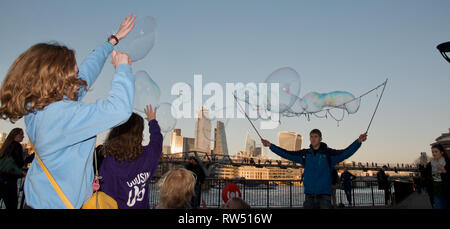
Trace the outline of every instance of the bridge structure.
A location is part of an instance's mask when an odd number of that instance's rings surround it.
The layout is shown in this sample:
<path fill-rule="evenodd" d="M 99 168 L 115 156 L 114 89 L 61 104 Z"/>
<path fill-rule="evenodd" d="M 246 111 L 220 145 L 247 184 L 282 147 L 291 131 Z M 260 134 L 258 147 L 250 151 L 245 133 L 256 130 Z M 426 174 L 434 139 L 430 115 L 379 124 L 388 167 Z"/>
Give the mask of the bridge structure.
<path fill-rule="evenodd" d="M 191 157 L 195 157 L 204 170 L 207 175 L 212 174 L 215 168 L 225 165 L 229 165 L 237 167 L 242 166 L 253 166 L 258 168 L 271 167 L 277 167 L 283 169 L 292 168 L 296 169 L 303 168 L 301 164 L 286 160 L 276 160 L 267 158 L 247 157 L 233 156 L 221 154 L 212 154 L 196 151 L 189 151 L 187 152 L 169 154 L 163 154 L 160 159 L 160 163 L 181 164 L 186 164 Z M 376 171 L 381 169 L 383 165 L 387 166 L 387 171 L 404 172 L 418 172 L 418 168 L 414 165 L 410 164 L 397 164 L 395 167 L 389 164 L 385 164 L 353 162 L 354 163 L 344 165 L 343 163 L 336 165 L 336 169 L 339 170 L 346 168 L 350 170 Z"/>

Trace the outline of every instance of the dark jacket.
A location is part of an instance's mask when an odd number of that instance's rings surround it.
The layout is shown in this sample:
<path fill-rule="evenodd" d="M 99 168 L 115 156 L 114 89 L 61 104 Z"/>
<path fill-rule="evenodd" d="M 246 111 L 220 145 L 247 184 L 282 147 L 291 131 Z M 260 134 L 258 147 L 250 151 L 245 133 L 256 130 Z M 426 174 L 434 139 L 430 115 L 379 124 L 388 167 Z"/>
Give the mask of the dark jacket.
<path fill-rule="evenodd" d="M 202 168 L 198 163 L 195 165 L 191 163 L 188 163 L 185 168 L 188 170 L 192 171 L 196 176 L 196 184 L 198 185 L 203 184 L 203 183 L 205 179 L 205 174 Z"/>
<path fill-rule="evenodd" d="M 25 164 L 25 162 L 23 158 L 23 153 L 24 155 L 23 149 L 21 144 L 15 141 L 13 141 L 7 148 L 5 152 L 5 153 L 7 156 L 11 156 L 14 160 L 16 164 L 19 168 L 22 168 Z"/>
<path fill-rule="evenodd" d="M 433 195 L 434 189 L 433 191 L 433 186 L 432 169 L 431 162 L 430 162 L 426 165 L 424 173 L 424 180 L 425 186 L 432 202 L 433 203 L 434 196 Z M 449 177 L 450 169 L 450 161 L 446 159 L 446 164 L 445 169 L 448 173 L 442 173 L 441 175 L 442 183 L 444 191 L 445 199 L 450 202 L 450 175 Z"/>
<path fill-rule="evenodd" d="M 389 188 L 390 187 L 389 178 L 388 180 L 389 176 L 382 170 L 380 170 L 377 174 L 378 186 L 380 190 L 384 190 Z"/>
<path fill-rule="evenodd" d="M 308 149 L 304 149 L 297 151 L 288 151 L 272 144 L 270 146 L 271 151 L 284 158 L 303 165 L 304 167 L 304 178 L 305 194 L 327 194 L 331 195 L 332 192 L 331 171 L 335 165 L 353 155 L 359 148 L 362 144 L 356 139 L 352 144 L 345 149 L 339 150 L 328 148 L 327 144 L 321 143 L 319 150 L 315 151 L 311 147 Z M 329 164 L 327 154 L 330 158 L 331 162 Z"/>
<path fill-rule="evenodd" d="M 352 174 L 349 172 L 347 171 L 341 174 L 341 179 L 342 185 L 344 189 L 351 189 L 352 185 L 352 179 L 353 181 L 356 177 Z"/>

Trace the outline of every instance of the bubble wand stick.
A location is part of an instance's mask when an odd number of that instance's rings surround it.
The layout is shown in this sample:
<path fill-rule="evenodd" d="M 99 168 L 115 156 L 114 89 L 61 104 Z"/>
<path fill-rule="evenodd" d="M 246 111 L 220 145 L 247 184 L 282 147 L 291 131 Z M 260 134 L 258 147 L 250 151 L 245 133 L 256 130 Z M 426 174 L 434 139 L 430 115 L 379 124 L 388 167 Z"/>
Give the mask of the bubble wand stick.
<path fill-rule="evenodd" d="M 238 105 L 241 111 L 241 112 L 245 114 L 245 116 L 252 126 L 256 133 L 257 133 L 261 140 L 263 139 L 257 130 L 253 123 L 249 118 L 245 111 L 240 104 L 237 99 L 236 95 L 234 94 L 233 93 L 234 99 L 235 97 L 236 102 Z"/>
<path fill-rule="evenodd" d="M 374 117 L 379 105 L 383 94 L 386 86 L 387 84 L 388 79 L 386 79 L 385 83 L 384 81 L 384 86 L 381 94 L 377 104 L 374 112 L 372 116 L 368 126 L 366 132 L 367 133 L 370 127 Z"/>

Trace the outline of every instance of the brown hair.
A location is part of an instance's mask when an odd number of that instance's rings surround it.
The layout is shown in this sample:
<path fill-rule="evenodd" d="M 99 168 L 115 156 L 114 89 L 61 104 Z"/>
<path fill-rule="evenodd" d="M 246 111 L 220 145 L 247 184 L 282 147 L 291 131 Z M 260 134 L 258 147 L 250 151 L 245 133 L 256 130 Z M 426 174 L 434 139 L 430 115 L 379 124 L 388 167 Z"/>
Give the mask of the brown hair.
<path fill-rule="evenodd" d="M 194 173 L 184 168 L 175 168 L 164 174 L 161 178 L 158 183 L 158 187 L 160 188 L 160 201 L 157 207 L 162 207 L 170 209 L 190 208 L 190 202 L 195 193 L 194 189 L 196 181 Z"/>
<path fill-rule="evenodd" d="M 321 138 L 322 138 L 322 134 L 320 130 L 318 129 L 313 129 L 312 131 L 311 129 L 310 136 L 312 134 L 316 134 Z"/>
<path fill-rule="evenodd" d="M 0 115 L 2 119 L 9 119 L 13 123 L 25 115 L 42 109 L 46 106 L 54 102 L 62 100 L 65 96 L 71 100 L 77 100 L 78 96 L 78 90 L 81 85 L 86 89 L 87 82 L 77 77 L 76 62 L 74 51 L 64 46 L 57 44 L 38 43 L 27 50 L 18 57 L 11 66 L 0 89 L 0 100 L 1 104 L 0 111 Z"/>
<path fill-rule="evenodd" d="M 103 149 L 106 154 L 113 157 L 118 161 L 133 161 L 137 159 L 142 153 L 142 145 L 144 125 L 144 121 L 142 117 L 136 113 L 132 113 L 132 114 L 127 122 L 123 124 L 113 128 L 110 132 L 103 146 Z"/>
<path fill-rule="evenodd" d="M 4 157 L 3 156 L 6 150 L 11 144 L 15 139 L 16 136 L 24 132 L 23 131 L 21 128 L 15 128 L 13 129 L 12 129 L 5 140 L 0 149 L 0 157 Z"/>

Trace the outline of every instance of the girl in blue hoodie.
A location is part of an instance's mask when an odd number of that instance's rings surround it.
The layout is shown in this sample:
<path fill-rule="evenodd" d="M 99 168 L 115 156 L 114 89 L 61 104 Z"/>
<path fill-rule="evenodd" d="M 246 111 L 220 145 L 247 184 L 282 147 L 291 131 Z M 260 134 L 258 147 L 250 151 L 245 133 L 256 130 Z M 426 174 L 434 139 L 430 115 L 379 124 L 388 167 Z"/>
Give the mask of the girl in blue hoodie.
<path fill-rule="evenodd" d="M 74 208 L 80 208 L 92 196 L 94 175 L 92 166 L 96 135 L 128 120 L 131 114 L 134 97 L 134 78 L 131 71 L 131 61 L 127 54 L 113 51 L 113 47 L 133 29 L 135 17 L 130 14 L 121 24 L 117 33 L 95 49 L 84 61 L 81 65 L 77 66 L 74 51 L 62 45 L 41 43 L 32 46 L 15 60 L 8 72 L 0 90 L 0 116 L 13 122 L 25 116 L 26 131 L 30 140 L 36 145 L 36 152 Z M 38 161 L 34 159 L 28 172 L 25 183 L 26 204 L 32 208 L 67 208 L 49 181 Z M 98 100 L 92 104 L 85 104 L 80 101 L 94 83 L 101 71 L 106 60 L 112 51 L 112 63 L 116 70 L 112 83 L 112 88 L 107 98 Z"/>

